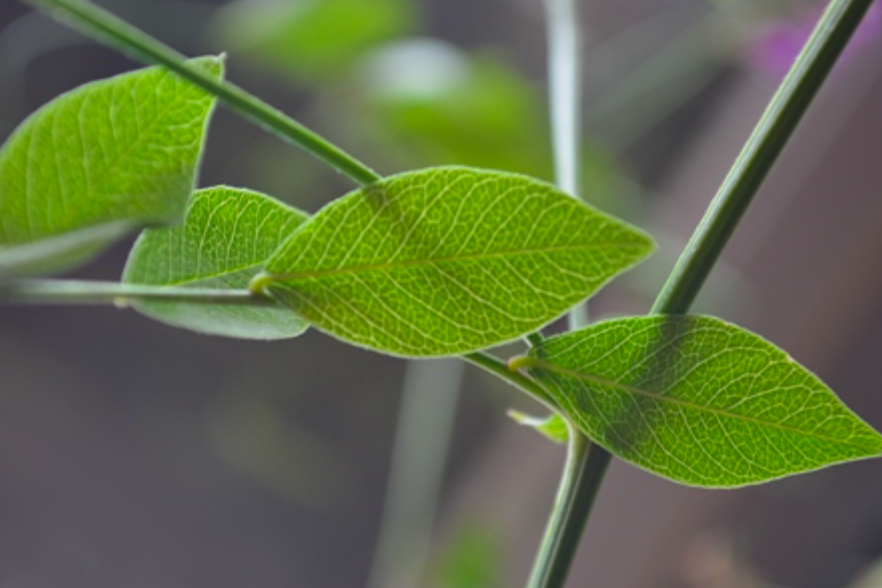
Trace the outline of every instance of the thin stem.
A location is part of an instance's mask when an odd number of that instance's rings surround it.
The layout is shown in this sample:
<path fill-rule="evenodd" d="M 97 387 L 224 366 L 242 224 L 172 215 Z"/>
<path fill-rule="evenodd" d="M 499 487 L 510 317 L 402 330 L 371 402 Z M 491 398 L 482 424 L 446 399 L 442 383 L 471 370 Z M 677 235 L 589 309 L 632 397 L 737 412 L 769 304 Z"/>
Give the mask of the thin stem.
<path fill-rule="evenodd" d="M 652 313 L 681 314 L 687 312 L 749 205 L 843 50 L 874 0 L 832 0 L 800 54 L 774 96 L 689 242 L 653 307 Z"/>
<path fill-rule="evenodd" d="M 605 450 L 593 444 L 572 422 L 567 421 L 568 432 L 567 455 L 555 501 L 527 584 L 528 588 L 561 588 L 565 583 L 598 489 L 594 481 L 601 479 L 609 462 L 592 460 L 591 456 Z M 576 0 L 546 0 L 549 48 L 549 88 L 556 177 L 558 186 L 574 195 L 579 193 L 580 110 L 581 82 L 579 57 L 580 51 L 580 31 Z M 567 317 L 570 331 L 588 325 L 587 302 L 574 308 Z"/>
<path fill-rule="evenodd" d="M 421 586 L 431 547 L 431 539 L 460 391 L 464 364 L 453 359 L 408 361 L 402 393 L 380 530 L 367 588 L 385 588 L 393 586 Z"/>
<path fill-rule="evenodd" d="M 491 355 L 484 352 L 475 352 L 462 356 L 462 359 L 479 367 L 505 380 L 552 410 L 559 411 L 556 402 L 550 397 L 546 391 L 533 380 L 514 370 L 510 369 L 506 363 Z"/>
<path fill-rule="evenodd" d="M 581 537 L 599 488 L 596 482 L 602 478 L 609 463 L 608 459 L 591 459 L 592 454 L 599 452 L 606 453 L 602 448 L 592 443 L 572 424 L 568 423 L 569 440 L 566 460 L 551 516 L 537 556 L 537 562 L 532 571 L 528 584 L 530 588 L 560 587 L 564 586 Z"/>
<path fill-rule="evenodd" d="M 0 304 L 91 304 L 104 305 L 108 304 L 123 305 L 132 300 L 158 300 L 184 302 L 257 306 L 274 306 L 276 302 L 264 296 L 245 290 L 228 290 L 201 288 L 141 285 L 91 281 L 40 279 L 22 279 L 8 282 L 0 286 Z"/>
<path fill-rule="evenodd" d="M 361 185 L 367 185 L 379 180 L 380 176 L 366 165 L 322 137 L 260 99 L 231 83 L 215 79 L 203 71 L 187 62 L 185 57 L 173 49 L 106 11 L 84 0 L 22 0 L 27 3 L 50 14 L 59 20 L 70 24 L 84 33 L 94 37 L 144 62 L 162 65 L 183 78 L 215 95 L 226 103 L 230 108 L 264 129 L 302 148 Z"/>
<path fill-rule="evenodd" d="M 579 194 L 579 172 L 581 121 L 580 49 L 581 41 L 575 0 L 546 0 L 548 28 L 548 44 L 549 99 L 556 183 L 564 191 L 574 195 Z"/>
<path fill-rule="evenodd" d="M 770 104 L 696 230 L 667 283 L 653 306 L 652 313 L 679 314 L 687 312 L 757 191 L 832 67 L 871 4 L 873 0 L 833 0 Z M 557 526 L 563 529 L 579 530 L 560 537 L 561 548 L 557 551 L 542 549 L 552 561 L 544 564 L 549 571 L 529 586 L 545 588 L 564 586 L 567 569 L 580 538 L 580 533 L 590 515 L 594 498 L 598 492 L 611 457 L 607 451 L 596 447 L 583 455 L 582 468 L 570 478 L 565 471 L 560 492 L 584 495 L 582 508 L 575 510 Z M 551 524 L 559 518 L 556 511 Z"/>

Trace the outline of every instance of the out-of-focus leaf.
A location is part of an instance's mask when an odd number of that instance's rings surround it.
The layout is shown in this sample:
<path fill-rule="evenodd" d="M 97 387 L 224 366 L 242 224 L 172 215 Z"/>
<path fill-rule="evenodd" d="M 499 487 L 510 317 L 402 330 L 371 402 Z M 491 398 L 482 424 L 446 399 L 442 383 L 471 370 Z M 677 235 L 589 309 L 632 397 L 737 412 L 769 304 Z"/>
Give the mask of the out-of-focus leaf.
<path fill-rule="evenodd" d="M 551 170 L 546 117 L 538 91 L 522 75 L 502 61 L 486 56 L 474 57 L 446 43 L 429 39 L 415 39 L 381 48 L 365 59 L 359 78 L 362 90 L 359 115 L 354 123 L 363 126 L 365 135 L 382 141 L 386 152 L 401 160 L 403 167 L 443 162 L 514 171 L 547 178 Z"/>
<path fill-rule="evenodd" d="M 127 228 L 179 220 L 193 188 L 209 118 L 215 102 L 211 95 L 161 68 L 150 68 L 87 84 L 57 98 L 27 119 L 13 134 L 0 151 L 0 276 L 55 270 L 74 265 L 100 250 Z M 210 56 L 193 61 L 215 75 L 222 76 L 222 60 Z"/>
<path fill-rule="evenodd" d="M 238 0 L 227 5 L 219 14 L 214 24 L 215 36 L 224 49 L 249 57 L 280 72 L 304 81 L 321 81 L 338 75 L 352 68 L 365 53 L 376 46 L 407 34 L 413 29 L 416 19 L 414 3 L 410 0 Z"/>
<path fill-rule="evenodd" d="M 146 230 L 135 244 L 122 278 L 125 283 L 242 290 L 280 243 L 308 218 L 306 214 L 256 192 L 226 187 L 214 187 L 194 193 L 182 226 Z M 297 336 L 307 328 L 307 324 L 285 307 L 260 307 L 220 304 L 143 300 L 133 302 L 135 308 L 146 315 L 166 323 L 204 333 L 247 339 L 283 339 Z"/>

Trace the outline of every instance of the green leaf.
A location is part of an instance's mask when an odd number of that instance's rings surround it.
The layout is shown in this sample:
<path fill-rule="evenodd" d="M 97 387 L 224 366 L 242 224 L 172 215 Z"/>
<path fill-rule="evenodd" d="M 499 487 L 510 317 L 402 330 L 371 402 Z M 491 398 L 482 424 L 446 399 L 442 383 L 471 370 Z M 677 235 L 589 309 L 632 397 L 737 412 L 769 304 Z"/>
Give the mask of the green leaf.
<path fill-rule="evenodd" d="M 123 282 L 136 284 L 242 290 L 246 288 L 263 263 L 287 236 L 309 217 L 305 214 L 260 193 L 228 187 L 215 187 L 194 192 L 182 226 L 146 230 L 135 244 L 124 272 Z M 266 307 L 150 300 L 134 302 L 134 307 L 146 315 L 166 323 L 204 333 L 240 338 L 269 340 L 294 337 L 306 330 L 307 324 L 283 306 Z"/>
<path fill-rule="evenodd" d="M 579 303 L 619 273 L 641 261 L 653 248 L 653 241 L 641 231 L 585 205 L 548 184 L 522 175 L 447 166 L 396 175 L 343 197 L 323 209 L 288 239 L 266 264 L 265 273 L 251 282 L 254 290 L 268 290 L 316 327 L 352 343 L 395 355 L 421 357 L 457 355 L 509 341 L 539 329 Z"/>
<path fill-rule="evenodd" d="M 87 84 L 59 97 L 26 119 L 0 150 L 0 276 L 62 269 L 86 260 L 119 236 L 124 229 L 179 220 L 195 181 L 208 121 L 215 101 L 212 96 L 161 68 L 150 68 Z M 209 57 L 194 62 L 220 77 L 223 65 L 219 58 Z"/>
<path fill-rule="evenodd" d="M 416 16 L 413 2 L 409 0 L 238 0 L 223 8 L 213 23 L 214 33 L 224 48 L 255 59 L 276 70 L 304 81 L 323 80 L 344 73 L 352 67 L 372 48 L 405 35 L 415 28 Z"/>
<path fill-rule="evenodd" d="M 510 410 L 507 415 L 517 423 L 532 428 L 548 439 L 557 443 L 563 444 L 567 443 L 569 436 L 569 432 L 566 421 L 558 414 L 554 413 L 546 417 L 536 417 L 514 410 Z"/>
<path fill-rule="evenodd" d="M 124 236 L 137 228 L 131 221 L 117 221 L 65 233 L 23 245 L 8 247 L 0 247 L 0 280 L 16 276 L 44 274 L 75 265 L 84 259 L 99 254 L 106 244 Z"/>
<path fill-rule="evenodd" d="M 616 319 L 546 340 L 520 365 L 531 365 L 528 372 L 547 389 L 560 407 L 584 433 L 615 455 L 669 479 L 686 484 L 709 487 L 736 487 L 762 482 L 847 461 L 882 455 L 882 437 L 853 413 L 819 379 L 778 348 L 757 335 L 716 318 L 699 316 L 654 317 Z"/>

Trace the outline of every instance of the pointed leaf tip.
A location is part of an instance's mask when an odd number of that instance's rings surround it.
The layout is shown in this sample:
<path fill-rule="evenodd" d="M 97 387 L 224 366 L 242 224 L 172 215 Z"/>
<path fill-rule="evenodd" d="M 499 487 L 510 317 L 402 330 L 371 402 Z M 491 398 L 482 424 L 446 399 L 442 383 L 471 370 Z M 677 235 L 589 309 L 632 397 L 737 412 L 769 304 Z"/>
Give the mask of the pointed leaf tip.
<path fill-rule="evenodd" d="M 497 345 L 536 331 L 594 293 L 611 279 L 646 258 L 654 248 L 654 242 L 646 233 L 584 204 L 544 182 L 522 175 L 459 167 L 441 167 L 399 174 L 345 196 L 321 210 L 280 248 L 267 263 L 260 284 L 318 328 L 351 343 L 394 355 L 420 357 L 457 355 Z"/>
<path fill-rule="evenodd" d="M 824 383 L 778 348 L 757 335 L 716 318 L 702 316 L 652 317 L 616 319 L 552 338 L 530 352 L 536 362 L 528 372 L 545 387 L 564 412 L 584 433 L 618 457 L 675 481 L 703 487 L 734 487 L 755 484 L 839 463 L 882 455 L 882 436 L 847 408 Z"/>

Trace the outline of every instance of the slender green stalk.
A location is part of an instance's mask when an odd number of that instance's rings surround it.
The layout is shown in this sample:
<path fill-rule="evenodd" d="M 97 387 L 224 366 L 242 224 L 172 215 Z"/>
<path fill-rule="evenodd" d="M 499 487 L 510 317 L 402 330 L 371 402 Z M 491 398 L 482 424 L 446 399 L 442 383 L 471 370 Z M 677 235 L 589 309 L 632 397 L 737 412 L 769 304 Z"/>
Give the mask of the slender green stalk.
<path fill-rule="evenodd" d="M 592 455 L 599 452 L 608 455 L 604 449 L 593 443 L 574 426 L 568 422 L 569 435 L 566 460 L 551 515 L 528 584 L 529 588 L 561 587 L 565 585 L 571 564 L 579 544 L 599 487 L 594 481 L 603 477 L 610 459 L 592 459 Z"/>
<path fill-rule="evenodd" d="M 550 397 L 546 391 L 533 380 L 525 376 L 516 370 L 510 369 L 506 363 L 485 352 L 475 352 L 462 356 L 462 359 L 479 367 L 501 378 L 526 393 L 551 410 L 558 411 L 557 403 Z"/>
<path fill-rule="evenodd" d="M 652 313 L 681 314 L 687 312 L 746 210 L 832 68 L 874 0 L 832 0 L 800 54 L 774 96 L 689 242 L 653 307 Z"/>
<path fill-rule="evenodd" d="M 59 20 L 70 24 L 85 34 L 95 37 L 143 62 L 161 65 L 218 97 L 232 109 L 264 129 L 304 149 L 361 185 L 367 185 L 380 179 L 379 175 L 367 166 L 317 134 L 270 105 L 235 85 L 215 79 L 188 63 L 185 57 L 173 49 L 106 11 L 85 0 L 22 0 L 50 14 Z"/>
<path fill-rule="evenodd" d="M 829 72 L 873 0 L 833 0 L 761 119 L 688 244 L 672 274 L 653 306 L 652 313 L 681 314 L 687 312 L 757 191 Z M 591 507 L 601 485 L 611 457 L 608 452 L 597 447 L 583 454 L 580 469 L 571 478 L 566 470 L 560 492 L 579 495 L 581 507 L 562 515 L 555 511 L 551 524 L 563 518 L 557 527 L 573 531 L 568 533 L 559 532 L 560 549 L 548 551 L 552 561 L 542 563 L 547 572 L 530 584 L 531 588 L 563 587 L 572 556 L 580 540 L 581 531 L 591 514 Z"/>
<path fill-rule="evenodd" d="M 0 304 L 94 304 L 101 305 L 110 304 L 123 305 L 134 299 L 258 306 L 274 306 L 276 302 L 264 296 L 245 290 L 231 290 L 200 288 L 156 286 L 89 281 L 41 279 L 22 279 L 4 283 L 0 288 Z"/>

